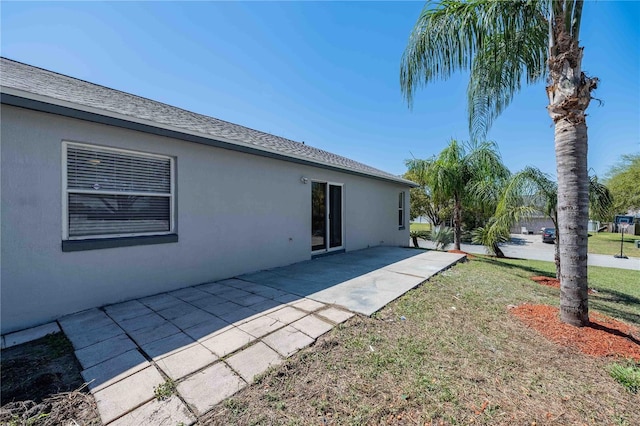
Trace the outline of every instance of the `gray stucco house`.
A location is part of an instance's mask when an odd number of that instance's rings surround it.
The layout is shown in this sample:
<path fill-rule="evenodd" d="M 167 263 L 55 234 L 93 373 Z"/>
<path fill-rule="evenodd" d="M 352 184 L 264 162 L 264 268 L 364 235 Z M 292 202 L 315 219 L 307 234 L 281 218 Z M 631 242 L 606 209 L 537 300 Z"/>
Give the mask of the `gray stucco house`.
<path fill-rule="evenodd" d="M 408 246 L 408 211 L 411 182 L 338 155 L 300 143 L 3 58 L 1 62 L 1 333 L 33 326 L 84 309 L 301 261 L 332 252 L 356 250 L 378 245 Z"/>

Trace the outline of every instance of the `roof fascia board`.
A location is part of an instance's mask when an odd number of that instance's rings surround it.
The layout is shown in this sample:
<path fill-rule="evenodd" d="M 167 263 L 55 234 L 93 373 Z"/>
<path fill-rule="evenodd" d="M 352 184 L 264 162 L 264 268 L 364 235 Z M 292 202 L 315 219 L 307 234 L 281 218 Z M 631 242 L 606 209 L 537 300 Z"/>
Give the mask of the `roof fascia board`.
<path fill-rule="evenodd" d="M 128 116 L 111 112 L 83 106 L 64 101 L 6 87 L 2 87 L 0 102 L 4 104 L 47 113 L 123 128 L 215 147 L 314 167 L 355 175 L 411 187 L 417 187 L 417 184 L 383 177 L 317 162 L 292 155 L 286 155 L 266 149 L 260 149 L 235 141 L 231 142 L 222 138 L 205 137 L 200 134 L 150 121 L 142 120 Z"/>

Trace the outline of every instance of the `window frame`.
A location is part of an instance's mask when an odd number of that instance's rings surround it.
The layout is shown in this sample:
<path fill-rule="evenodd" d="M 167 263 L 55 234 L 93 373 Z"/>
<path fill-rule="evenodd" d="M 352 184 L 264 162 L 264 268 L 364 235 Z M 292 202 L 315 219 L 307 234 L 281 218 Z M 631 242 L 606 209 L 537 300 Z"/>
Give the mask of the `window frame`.
<path fill-rule="evenodd" d="M 170 242 L 177 241 L 177 238 L 154 238 L 152 237 L 169 236 L 175 234 L 175 199 L 176 195 L 175 170 L 175 158 L 167 155 L 154 154 L 135 150 L 118 148 L 88 143 L 62 140 L 62 229 L 63 251 L 76 251 L 73 249 L 65 250 L 65 242 L 74 244 L 84 242 L 84 244 L 76 244 L 82 250 L 105 247 L 137 245 L 127 241 L 133 238 L 140 238 L 140 244 Z M 163 193 L 127 191 L 73 190 L 68 188 L 68 150 L 69 146 L 85 148 L 89 150 L 106 151 L 156 159 L 169 160 L 170 168 L 170 191 L 168 195 Z M 75 236 L 69 236 L 69 197 L 71 193 L 80 194 L 90 194 L 121 195 L 125 194 L 147 196 L 160 196 L 169 198 L 169 230 L 131 233 L 125 232 L 118 233 Z M 90 240 L 95 240 L 99 242 L 110 241 L 122 241 L 122 244 L 109 243 L 105 244 L 87 244 Z"/>
<path fill-rule="evenodd" d="M 398 225 L 398 229 L 401 230 L 405 229 L 406 225 L 406 216 L 405 212 L 406 208 L 406 193 L 405 191 L 401 191 L 397 194 L 399 195 L 398 202 L 398 218 L 400 219 Z"/>

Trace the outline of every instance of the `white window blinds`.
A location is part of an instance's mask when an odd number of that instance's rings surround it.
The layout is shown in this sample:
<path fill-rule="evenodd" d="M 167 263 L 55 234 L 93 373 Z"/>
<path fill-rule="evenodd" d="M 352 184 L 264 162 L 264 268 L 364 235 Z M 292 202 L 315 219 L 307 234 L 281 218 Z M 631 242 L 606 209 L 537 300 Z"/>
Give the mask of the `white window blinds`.
<path fill-rule="evenodd" d="M 172 206 L 173 202 L 172 179 L 173 164 L 171 158 L 79 144 L 66 143 L 66 176 L 67 238 L 103 237 L 167 233 L 172 230 Z"/>

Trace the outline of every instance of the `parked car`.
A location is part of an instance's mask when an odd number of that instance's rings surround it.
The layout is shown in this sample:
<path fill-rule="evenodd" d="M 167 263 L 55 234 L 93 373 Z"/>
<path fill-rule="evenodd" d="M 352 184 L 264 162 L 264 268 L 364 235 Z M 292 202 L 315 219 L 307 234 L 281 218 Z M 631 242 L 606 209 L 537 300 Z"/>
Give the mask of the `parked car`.
<path fill-rule="evenodd" d="M 542 242 L 545 243 L 554 243 L 556 237 L 555 228 L 544 228 L 542 231 Z"/>

